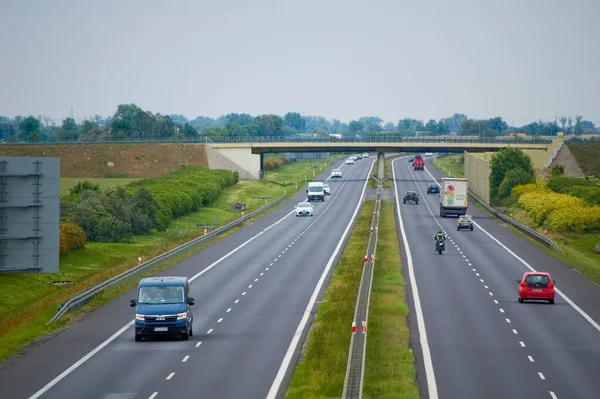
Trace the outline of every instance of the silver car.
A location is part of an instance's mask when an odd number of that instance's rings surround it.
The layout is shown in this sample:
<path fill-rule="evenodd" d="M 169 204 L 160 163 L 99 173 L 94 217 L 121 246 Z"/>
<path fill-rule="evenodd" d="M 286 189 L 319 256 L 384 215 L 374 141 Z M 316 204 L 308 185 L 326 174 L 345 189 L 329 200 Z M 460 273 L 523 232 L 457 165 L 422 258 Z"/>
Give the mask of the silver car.
<path fill-rule="evenodd" d="M 302 202 L 295 206 L 296 216 L 296 217 L 301 216 L 313 216 L 313 209 L 314 209 L 311 203 L 307 202 Z"/>

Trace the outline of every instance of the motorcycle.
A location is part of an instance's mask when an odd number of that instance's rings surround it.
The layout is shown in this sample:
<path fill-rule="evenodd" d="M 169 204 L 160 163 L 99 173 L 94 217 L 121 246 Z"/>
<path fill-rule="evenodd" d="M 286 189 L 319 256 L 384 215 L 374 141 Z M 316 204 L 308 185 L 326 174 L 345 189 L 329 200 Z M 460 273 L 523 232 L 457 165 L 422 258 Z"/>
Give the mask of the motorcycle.
<path fill-rule="evenodd" d="M 440 256 L 445 249 L 445 244 L 444 240 L 440 239 L 436 241 L 436 246 L 435 251 L 437 251 Z"/>

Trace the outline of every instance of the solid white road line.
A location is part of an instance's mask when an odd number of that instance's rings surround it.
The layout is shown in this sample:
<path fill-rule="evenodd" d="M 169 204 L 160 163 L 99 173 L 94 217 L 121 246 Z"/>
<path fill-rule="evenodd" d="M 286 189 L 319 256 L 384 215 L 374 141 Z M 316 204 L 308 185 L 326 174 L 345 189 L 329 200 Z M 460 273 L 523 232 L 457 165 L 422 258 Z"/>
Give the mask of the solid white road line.
<path fill-rule="evenodd" d="M 392 168 L 392 173 L 394 184 L 394 188 L 396 196 L 396 206 L 399 217 L 400 230 L 402 235 L 405 252 L 407 259 L 410 282 L 411 289 L 414 303 L 420 342 L 423 354 L 423 358 L 429 399 L 438 399 L 438 393 L 434 370 L 429 346 L 428 344 L 427 335 L 423 313 L 419 296 L 410 247 L 408 243 L 407 236 L 404 227 L 399 200 L 397 183 L 394 164 L 396 160 L 391 162 Z"/>
<path fill-rule="evenodd" d="M 319 293 L 330 270 L 336 257 L 342 248 L 344 242 L 357 216 L 371 173 L 375 161 L 373 161 L 369 170 L 362 192 L 358 201 L 354 212 L 324 270 L 315 288 L 293 337 L 270 389 L 267 395 L 267 399 L 274 399 L 280 388 L 286 373 L 290 366 L 294 352 L 298 346 L 300 339 L 309 319 L 311 311 L 314 306 Z"/>
<path fill-rule="evenodd" d="M 500 246 L 531 271 L 534 272 L 538 272 L 529 263 L 524 260 L 481 226 L 477 223 L 473 222 L 476 227 L 490 238 Z M 576 304 L 565 294 L 559 289 L 555 287 L 555 291 L 576 311 L 586 320 L 598 331 L 600 332 L 600 325 L 590 316 L 582 309 Z M 436 184 L 441 187 L 437 181 L 426 167 L 425 170 Z"/>

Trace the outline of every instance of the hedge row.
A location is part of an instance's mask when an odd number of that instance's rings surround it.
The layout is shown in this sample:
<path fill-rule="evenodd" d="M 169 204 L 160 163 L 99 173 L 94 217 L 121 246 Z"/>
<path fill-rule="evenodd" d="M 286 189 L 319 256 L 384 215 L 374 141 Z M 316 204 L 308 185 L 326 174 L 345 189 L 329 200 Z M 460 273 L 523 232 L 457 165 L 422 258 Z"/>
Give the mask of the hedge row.
<path fill-rule="evenodd" d="M 238 173 L 225 170 L 212 170 L 200 167 L 184 165 L 179 170 L 164 176 L 133 182 L 126 186 L 126 190 L 131 193 L 140 188 L 144 188 L 152 195 L 157 212 L 156 217 L 156 229 L 161 230 L 166 229 L 170 221 L 174 218 L 188 214 L 212 203 L 219 195 L 223 188 L 235 185 L 239 180 Z"/>
<path fill-rule="evenodd" d="M 516 186 L 511 193 L 518 198 L 518 202 L 521 207 L 526 210 L 538 225 L 544 224 L 547 218 L 550 227 L 558 231 L 572 231 L 581 232 L 600 231 L 600 206 L 586 206 L 585 202 L 580 198 L 575 197 L 568 194 L 557 193 L 547 188 L 545 184 L 539 180 L 534 183 Z"/>
<path fill-rule="evenodd" d="M 270 158 L 264 159 L 263 164 L 264 171 L 265 170 L 270 170 L 279 168 L 285 165 L 285 159 L 283 158 L 278 157 L 276 158 Z"/>
<path fill-rule="evenodd" d="M 238 173 L 222 170 L 211 170 L 199 167 L 185 166 L 165 176 L 133 182 L 124 187 L 110 187 L 102 191 L 94 188 L 82 188 L 81 192 L 75 192 L 68 196 L 69 201 L 61 201 L 61 220 L 71 221 L 81 227 L 90 241 L 111 242 L 126 241 L 134 235 L 143 235 L 155 230 L 162 231 L 167 228 L 172 219 L 195 211 L 209 204 L 217 198 L 223 188 L 238 183 Z"/>
<path fill-rule="evenodd" d="M 60 236 L 60 244 L 59 252 L 61 255 L 71 251 L 75 249 L 83 248 L 87 241 L 87 237 L 85 233 L 82 228 L 78 225 L 72 222 L 68 221 L 60 221 L 60 228 L 59 232 Z"/>

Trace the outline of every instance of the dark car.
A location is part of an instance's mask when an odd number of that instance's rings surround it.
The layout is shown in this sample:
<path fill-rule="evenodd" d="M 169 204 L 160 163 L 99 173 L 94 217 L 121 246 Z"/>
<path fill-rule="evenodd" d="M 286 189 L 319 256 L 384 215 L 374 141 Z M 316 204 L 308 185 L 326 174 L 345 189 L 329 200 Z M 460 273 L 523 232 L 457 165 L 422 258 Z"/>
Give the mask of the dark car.
<path fill-rule="evenodd" d="M 438 194 L 440 193 L 440 189 L 438 185 L 434 183 L 430 183 L 432 184 L 429 184 L 427 190 L 427 194 L 437 193 Z"/>
<path fill-rule="evenodd" d="M 417 205 L 419 201 L 419 197 L 417 193 L 413 191 L 407 191 L 404 196 L 403 198 L 403 202 L 405 205 L 408 201 L 415 202 Z"/>
<path fill-rule="evenodd" d="M 136 307 L 135 322 L 135 341 L 141 341 L 143 337 L 155 335 L 172 335 L 179 336 L 184 340 L 188 340 L 193 334 L 193 316 L 190 306 L 194 304 L 194 299 L 190 295 L 188 277 L 149 277 L 141 280 L 138 285 L 137 298 L 130 301 L 130 306 Z"/>
<path fill-rule="evenodd" d="M 412 158 L 409 158 L 408 162 L 411 163 L 415 162 L 414 161 L 414 158 L 410 157 Z"/>

